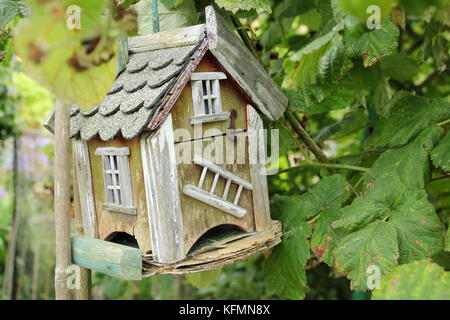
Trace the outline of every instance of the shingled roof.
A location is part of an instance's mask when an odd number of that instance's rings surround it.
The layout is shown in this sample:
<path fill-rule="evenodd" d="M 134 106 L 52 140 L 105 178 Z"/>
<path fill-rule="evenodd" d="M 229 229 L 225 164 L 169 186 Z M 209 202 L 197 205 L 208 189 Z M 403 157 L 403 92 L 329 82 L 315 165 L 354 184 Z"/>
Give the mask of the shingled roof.
<path fill-rule="evenodd" d="M 107 95 L 101 103 L 88 111 L 81 111 L 73 107 L 71 113 L 71 123 L 70 138 L 79 137 L 84 140 L 90 140 L 98 134 L 102 140 L 108 141 L 120 135 L 126 139 L 130 139 L 139 135 L 149 123 L 157 108 L 161 103 L 163 98 L 175 83 L 180 74 L 186 66 L 200 44 L 191 45 L 140 52 L 130 54 L 129 62 L 126 67 L 118 76 Z M 51 130 L 53 127 L 51 119 L 46 126 Z"/>

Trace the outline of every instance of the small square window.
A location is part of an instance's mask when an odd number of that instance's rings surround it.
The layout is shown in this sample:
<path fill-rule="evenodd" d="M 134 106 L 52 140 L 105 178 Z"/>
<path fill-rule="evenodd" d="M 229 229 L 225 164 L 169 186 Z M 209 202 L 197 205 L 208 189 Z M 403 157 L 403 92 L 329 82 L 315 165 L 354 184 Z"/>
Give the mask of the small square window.
<path fill-rule="evenodd" d="M 230 112 L 223 112 L 222 108 L 220 88 L 220 80 L 227 79 L 226 75 L 224 73 L 216 72 L 203 72 L 199 73 L 194 73 L 191 78 L 192 84 L 192 91 L 194 110 L 194 117 L 191 118 L 191 124 L 206 123 L 204 122 L 223 121 L 229 119 Z"/>
<path fill-rule="evenodd" d="M 136 213 L 133 201 L 131 183 L 131 178 L 129 164 L 129 158 L 130 152 L 129 148 L 98 148 L 94 154 L 102 156 L 104 176 L 106 202 L 103 207 L 107 210 L 134 214 Z"/>

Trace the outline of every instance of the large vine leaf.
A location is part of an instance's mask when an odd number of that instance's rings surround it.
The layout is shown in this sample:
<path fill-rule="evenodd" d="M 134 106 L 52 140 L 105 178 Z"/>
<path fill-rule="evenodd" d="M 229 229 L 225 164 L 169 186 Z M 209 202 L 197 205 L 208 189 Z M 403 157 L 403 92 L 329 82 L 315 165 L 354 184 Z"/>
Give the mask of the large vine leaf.
<path fill-rule="evenodd" d="M 309 244 L 307 239 L 311 234 L 311 229 L 306 222 L 302 222 L 292 229 L 285 233 L 282 243 L 275 247 L 270 256 L 265 263 L 264 268 L 264 273 L 267 287 L 278 295 L 285 298 L 292 299 L 303 299 L 308 289 L 307 285 L 305 269 L 304 267 L 310 255 Z"/>
<path fill-rule="evenodd" d="M 420 71 L 418 62 L 414 59 L 402 53 L 393 54 L 382 59 L 380 63 L 381 68 L 385 75 L 399 81 L 406 81 L 410 80 Z"/>
<path fill-rule="evenodd" d="M 306 293 L 307 289 L 305 269 L 305 265 L 310 255 L 310 246 L 308 240 L 312 233 L 312 229 L 307 220 L 319 214 L 328 208 L 341 205 L 349 195 L 348 185 L 344 178 L 340 175 L 334 175 L 323 179 L 316 184 L 309 192 L 299 196 L 275 196 L 272 201 L 271 211 L 277 219 L 282 221 L 284 234 L 282 243 L 275 248 L 265 264 L 265 277 L 268 288 L 283 297 L 291 299 L 302 299 Z"/>
<path fill-rule="evenodd" d="M 443 249 L 444 239 L 443 227 L 438 217 L 432 204 L 427 199 L 427 195 L 425 191 L 417 191 L 415 192 L 408 192 L 404 194 L 403 199 L 390 214 L 389 222 L 394 226 L 397 231 L 400 252 L 399 263 L 407 263 L 431 256 L 437 253 Z"/>
<path fill-rule="evenodd" d="M 350 57 L 362 57 L 364 60 L 364 66 L 370 66 L 378 62 L 382 57 L 392 53 L 392 51 L 398 46 L 399 30 L 389 19 L 384 19 L 381 24 L 381 28 L 370 31 L 365 30 L 365 26 L 360 25 L 349 32 L 345 38 L 346 49 L 347 53 Z"/>
<path fill-rule="evenodd" d="M 16 51 L 23 61 L 23 69 L 32 77 L 48 88 L 60 99 L 66 103 L 75 103 L 82 109 L 87 109 L 101 101 L 108 91 L 116 75 L 117 44 L 114 38 L 110 36 L 107 19 L 103 17 L 107 1 L 78 1 L 77 6 L 84 12 L 90 12 L 81 16 L 81 28 L 72 30 L 67 27 L 67 21 L 66 8 L 73 2 L 50 0 L 43 4 L 36 0 L 29 0 L 32 11 L 32 17 L 22 20 L 15 30 Z"/>
<path fill-rule="evenodd" d="M 351 281 L 351 288 L 354 290 L 367 290 L 367 277 L 368 267 L 373 265 L 379 267 L 381 276 L 387 274 L 398 262 L 398 244 L 396 230 L 391 224 L 383 221 L 375 221 L 364 228 L 345 237 L 339 242 L 335 252 L 335 266 L 339 272 L 346 275 Z"/>
<path fill-rule="evenodd" d="M 419 96 L 408 96 L 401 99 L 392 107 L 388 117 L 379 119 L 372 135 L 366 142 L 366 147 L 377 147 L 381 146 L 396 147 L 407 143 L 416 136 L 422 130 L 428 127 L 432 124 L 450 118 L 450 103 L 440 99 L 431 99 Z"/>
<path fill-rule="evenodd" d="M 342 232 L 348 233 L 359 229 L 378 218 L 385 218 L 391 215 L 401 205 L 405 202 L 404 192 L 409 191 L 422 190 L 425 186 L 425 177 L 428 173 L 429 167 L 428 155 L 434 144 L 440 135 L 440 130 L 436 127 L 432 127 L 425 131 L 409 144 L 401 148 L 387 151 L 382 154 L 374 163 L 370 172 L 366 173 L 364 177 L 365 187 L 360 196 L 355 199 L 352 204 L 342 209 L 342 217 L 333 223 L 333 228 L 338 229 Z"/>
<path fill-rule="evenodd" d="M 450 131 L 449 131 L 437 146 L 432 150 L 431 154 L 431 158 L 435 167 L 440 168 L 444 171 L 446 172 L 450 172 Z"/>
<path fill-rule="evenodd" d="M 440 266 L 427 260 L 423 260 L 395 267 L 389 274 L 382 279 L 381 288 L 372 292 L 372 300 L 448 300 L 450 296 L 450 275 Z"/>
<path fill-rule="evenodd" d="M 334 265 L 334 257 L 332 253 L 342 236 L 338 235 L 332 227 L 332 222 L 337 220 L 341 217 L 341 213 L 338 207 L 329 208 L 324 210 L 318 218 L 315 225 L 313 234 L 311 240 L 311 248 L 316 256 L 319 260 L 324 262 L 331 266 Z"/>
<path fill-rule="evenodd" d="M 216 4 L 221 7 L 225 8 L 225 9 L 234 13 L 235 13 L 239 10 L 243 10 L 262 9 L 268 12 L 271 12 L 271 1 L 269 0 L 215 0 Z"/>

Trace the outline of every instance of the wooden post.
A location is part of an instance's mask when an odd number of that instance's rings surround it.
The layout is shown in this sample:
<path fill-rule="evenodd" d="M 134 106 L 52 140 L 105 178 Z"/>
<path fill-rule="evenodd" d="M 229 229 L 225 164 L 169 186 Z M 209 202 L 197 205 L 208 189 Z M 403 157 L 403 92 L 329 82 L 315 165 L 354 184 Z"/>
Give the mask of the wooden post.
<path fill-rule="evenodd" d="M 55 192 L 54 196 L 55 200 L 55 220 L 56 242 L 55 290 L 55 296 L 56 300 L 69 300 L 71 297 L 70 291 L 67 286 L 68 268 L 72 264 L 71 257 L 71 241 L 70 218 L 70 166 L 69 162 L 70 146 L 69 136 L 70 122 L 70 114 L 69 105 L 57 100 L 56 104 L 55 123 L 55 167 L 54 180 Z"/>
<path fill-rule="evenodd" d="M 75 293 L 75 300 L 91 300 L 91 269 L 83 268 L 82 266 L 80 274 L 80 288 L 77 289 Z M 74 201 L 75 207 L 74 205 L 75 219 L 75 229 L 78 234 L 82 235 L 86 234 L 85 233 L 83 225 L 83 220 L 81 211 L 80 196 L 78 183 L 76 178 L 74 180 Z M 74 177 L 77 176 L 76 167 L 74 164 Z"/>

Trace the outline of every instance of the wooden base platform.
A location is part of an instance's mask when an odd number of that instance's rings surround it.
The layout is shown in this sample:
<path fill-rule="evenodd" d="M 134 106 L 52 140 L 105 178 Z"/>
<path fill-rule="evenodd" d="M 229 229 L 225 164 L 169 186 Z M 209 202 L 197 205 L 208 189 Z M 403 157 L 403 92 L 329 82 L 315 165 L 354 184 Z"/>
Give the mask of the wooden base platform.
<path fill-rule="evenodd" d="M 160 264 L 154 261 L 151 255 L 145 255 L 142 257 L 143 277 L 147 277 L 159 274 L 185 274 L 198 272 L 220 268 L 224 266 L 247 258 L 255 254 L 265 251 L 281 242 L 282 231 L 281 224 L 275 220 L 271 227 L 266 231 L 236 234 L 220 240 L 213 241 L 202 246 L 198 249 L 191 253 L 184 259 L 174 264 Z"/>

